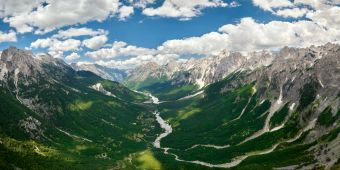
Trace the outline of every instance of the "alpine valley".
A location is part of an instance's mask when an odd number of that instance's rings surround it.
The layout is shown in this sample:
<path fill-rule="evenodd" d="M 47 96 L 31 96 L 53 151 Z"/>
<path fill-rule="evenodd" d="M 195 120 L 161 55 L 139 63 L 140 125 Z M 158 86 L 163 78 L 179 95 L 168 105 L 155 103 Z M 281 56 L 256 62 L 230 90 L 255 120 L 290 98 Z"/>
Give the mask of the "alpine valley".
<path fill-rule="evenodd" d="M 328 43 L 324 45 L 305 48 L 284 47 L 277 51 L 261 51 L 246 53 L 223 51 L 216 55 L 182 61 L 172 60 L 163 65 L 151 62 L 130 70 L 119 70 L 93 64 L 69 64 L 48 54 L 33 54 L 32 52 L 11 47 L 2 51 L 0 65 L 0 169 L 145 169 L 149 170 L 208 169 L 340 169 L 340 45 Z"/>

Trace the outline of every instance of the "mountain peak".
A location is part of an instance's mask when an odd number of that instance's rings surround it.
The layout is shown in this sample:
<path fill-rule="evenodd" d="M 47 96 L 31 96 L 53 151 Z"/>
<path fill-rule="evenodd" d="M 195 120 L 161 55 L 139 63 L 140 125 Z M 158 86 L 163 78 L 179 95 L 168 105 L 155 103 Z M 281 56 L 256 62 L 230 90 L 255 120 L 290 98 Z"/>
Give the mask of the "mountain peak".
<path fill-rule="evenodd" d="M 1 53 L 1 60 L 4 61 L 11 61 L 13 62 L 17 61 L 32 60 L 33 58 L 33 53 L 31 51 L 19 49 L 15 47 L 10 47 L 6 49 Z"/>
<path fill-rule="evenodd" d="M 156 62 L 152 61 L 148 62 L 143 66 L 148 67 L 157 67 L 160 65 Z"/>

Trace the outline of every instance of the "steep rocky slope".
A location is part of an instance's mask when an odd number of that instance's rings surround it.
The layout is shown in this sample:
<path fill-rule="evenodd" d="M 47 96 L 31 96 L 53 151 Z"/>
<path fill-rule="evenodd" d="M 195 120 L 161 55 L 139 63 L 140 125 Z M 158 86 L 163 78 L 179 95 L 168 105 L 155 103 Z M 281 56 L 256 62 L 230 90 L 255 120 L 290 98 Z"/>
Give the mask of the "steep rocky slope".
<path fill-rule="evenodd" d="M 310 169 L 317 168 L 326 169 L 339 167 L 340 124 L 340 45 L 327 44 L 323 46 L 306 48 L 283 48 L 276 56 L 271 65 L 250 69 L 236 70 L 221 81 L 208 85 L 201 94 L 187 99 L 160 103 L 159 110 L 161 114 L 172 126 L 172 133 L 165 137 L 161 142 L 162 149 L 159 153 L 161 159 L 166 162 L 171 159 L 196 165 L 200 165 L 210 168 L 261 169 L 281 168 L 286 169 Z"/>
<path fill-rule="evenodd" d="M 130 90 L 118 83 L 103 79 L 90 72 L 73 70 L 67 63 L 48 55 L 34 55 L 30 52 L 12 47 L 3 51 L 1 55 L 0 66 L 1 77 L 0 82 L 0 112 L 1 116 L 0 123 L 0 169 L 92 169 L 115 168 L 118 160 L 123 159 L 126 155 L 144 150 L 147 145 L 145 141 L 153 137 L 154 122 L 153 116 L 146 107 L 141 105 L 148 97 Z M 94 88 L 99 84 L 101 88 Z"/>

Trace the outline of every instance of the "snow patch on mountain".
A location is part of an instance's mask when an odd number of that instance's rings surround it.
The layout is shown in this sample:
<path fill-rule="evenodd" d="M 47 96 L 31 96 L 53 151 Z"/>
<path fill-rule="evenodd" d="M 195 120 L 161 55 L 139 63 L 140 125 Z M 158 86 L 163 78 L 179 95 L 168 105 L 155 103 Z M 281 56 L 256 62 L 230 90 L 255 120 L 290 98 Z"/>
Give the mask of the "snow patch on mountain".
<path fill-rule="evenodd" d="M 0 70 L 1 68 L 0 73 L 0 81 L 4 80 L 5 76 L 7 73 L 8 72 L 7 67 L 5 63 L 0 63 Z"/>
<path fill-rule="evenodd" d="M 108 91 L 104 89 L 103 85 L 100 83 L 98 83 L 89 87 L 104 94 L 108 96 L 117 97 L 115 95 Z"/>

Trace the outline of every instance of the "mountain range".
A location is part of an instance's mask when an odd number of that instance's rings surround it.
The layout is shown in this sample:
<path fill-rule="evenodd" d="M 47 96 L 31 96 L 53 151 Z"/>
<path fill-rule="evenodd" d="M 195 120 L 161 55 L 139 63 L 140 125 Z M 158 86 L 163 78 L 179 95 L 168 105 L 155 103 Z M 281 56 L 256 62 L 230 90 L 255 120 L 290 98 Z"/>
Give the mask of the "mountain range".
<path fill-rule="evenodd" d="M 88 63 L 72 63 L 71 66 L 74 70 L 83 71 L 90 71 L 98 76 L 102 77 L 103 79 L 107 79 L 113 81 L 121 82 L 123 79 L 127 77 L 127 74 L 125 70 L 118 69 L 112 68 L 107 67 L 96 64 Z"/>
<path fill-rule="evenodd" d="M 129 71 L 108 68 L 94 64 L 67 64 L 63 61 L 46 54 L 35 55 L 31 52 L 12 47 L 2 51 L 0 63 L 0 153 L 0 169 L 170 169 L 340 169 L 340 123 L 340 45 L 328 43 L 324 45 L 301 48 L 285 47 L 278 51 L 263 51 L 246 53 L 223 51 L 218 55 L 184 61 L 172 61 L 164 65 L 151 62 Z"/>

